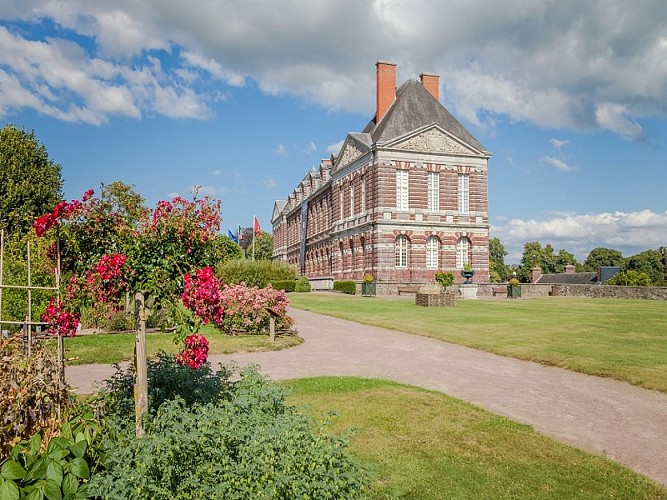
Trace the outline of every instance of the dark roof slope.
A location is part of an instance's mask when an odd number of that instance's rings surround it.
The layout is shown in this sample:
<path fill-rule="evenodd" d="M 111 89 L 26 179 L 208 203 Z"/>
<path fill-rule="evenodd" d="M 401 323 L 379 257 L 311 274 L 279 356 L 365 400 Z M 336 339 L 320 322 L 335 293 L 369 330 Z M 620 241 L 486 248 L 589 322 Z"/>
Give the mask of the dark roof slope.
<path fill-rule="evenodd" d="M 373 142 L 385 142 L 420 128 L 434 123 L 461 140 L 479 150 L 484 152 L 488 152 L 484 146 L 436 99 L 425 89 L 421 83 L 415 80 L 408 80 L 396 90 L 396 99 L 378 125 L 373 118 L 362 132 L 371 134 Z"/>
<path fill-rule="evenodd" d="M 568 273 L 546 274 L 540 276 L 536 282 L 539 284 L 597 284 L 597 272 L 579 272 L 577 273 Z"/>

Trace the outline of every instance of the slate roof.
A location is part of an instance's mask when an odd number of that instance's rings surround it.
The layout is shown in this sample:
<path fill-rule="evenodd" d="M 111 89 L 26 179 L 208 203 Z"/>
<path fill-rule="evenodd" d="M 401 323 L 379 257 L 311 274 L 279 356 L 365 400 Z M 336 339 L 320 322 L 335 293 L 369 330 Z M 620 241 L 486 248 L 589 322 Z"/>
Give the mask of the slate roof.
<path fill-rule="evenodd" d="M 363 131 L 364 134 L 369 134 L 373 143 L 383 143 L 423 127 L 434 123 L 461 140 L 482 152 L 489 153 L 487 149 L 436 99 L 427 91 L 418 80 L 408 80 L 397 89 L 395 100 L 378 125 L 373 118 Z"/>
<path fill-rule="evenodd" d="M 541 275 L 536 282 L 539 284 L 597 284 L 597 272 L 579 272 L 577 273 L 567 273 L 545 274 Z"/>

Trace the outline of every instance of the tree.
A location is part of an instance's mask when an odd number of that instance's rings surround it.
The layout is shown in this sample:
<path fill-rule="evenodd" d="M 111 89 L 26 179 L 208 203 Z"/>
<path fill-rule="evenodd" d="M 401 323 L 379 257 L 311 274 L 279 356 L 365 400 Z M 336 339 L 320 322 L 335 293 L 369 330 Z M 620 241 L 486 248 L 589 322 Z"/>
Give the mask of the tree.
<path fill-rule="evenodd" d="M 255 236 L 254 249 L 254 256 L 255 260 L 272 260 L 273 246 L 273 238 L 271 234 L 262 232 L 260 235 Z M 251 258 L 252 258 L 252 255 L 247 255 Z"/>
<path fill-rule="evenodd" d="M 639 271 L 631 270 L 627 270 L 618 273 L 612 278 L 605 283 L 608 285 L 637 286 L 651 286 L 651 280 L 648 274 Z"/>
<path fill-rule="evenodd" d="M 543 274 L 547 274 L 560 273 L 564 272 L 565 265 L 577 264 L 573 254 L 562 249 L 555 256 L 553 247 L 548 243 L 543 248 L 539 242 L 530 242 L 525 244 L 520 268 L 518 274 L 522 282 L 529 282 L 531 278 L 531 271 L 534 260 L 541 269 Z"/>
<path fill-rule="evenodd" d="M 216 248 L 215 253 L 217 263 L 223 263 L 232 260 L 243 259 L 243 251 L 241 247 L 229 237 L 224 235 L 217 236 L 215 244 Z"/>
<path fill-rule="evenodd" d="M 667 250 L 664 246 L 657 250 L 647 250 L 633 256 L 626 258 L 622 271 L 631 270 L 639 271 L 649 275 L 651 282 L 655 285 L 660 286 L 667 281 Z"/>
<path fill-rule="evenodd" d="M 489 240 L 489 252 L 490 274 L 492 282 L 505 282 L 509 275 L 509 272 L 507 267 L 504 262 L 504 257 L 508 255 L 504 247 L 498 238 L 493 238 Z"/>
<path fill-rule="evenodd" d="M 597 247 L 590 252 L 584 263 L 584 269 L 590 272 L 597 271 L 598 268 L 602 266 L 613 266 L 622 267 L 624 260 L 622 253 L 618 250 L 601 247 Z"/>
<path fill-rule="evenodd" d="M 33 132 L 29 133 L 10 124 L 0 130 L 0 224 L 13 239 L 20 239 L 29 232 L 36 217 L 52 209 L 62 198 L 62 189 L 61 166 L 50 159 L 44 144 L 39 144 Z"/>

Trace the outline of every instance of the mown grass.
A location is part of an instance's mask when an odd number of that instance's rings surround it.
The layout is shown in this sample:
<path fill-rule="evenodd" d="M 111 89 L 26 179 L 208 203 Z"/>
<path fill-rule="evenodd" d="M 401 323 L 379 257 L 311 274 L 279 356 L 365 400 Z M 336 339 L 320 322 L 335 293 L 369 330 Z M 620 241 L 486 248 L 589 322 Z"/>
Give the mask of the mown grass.
<path fill-rule="evenodd" d="M 390 298 L 368 298 L 329 293 L 289 294 L 293 307 L 325 314 L 358 322 L 425 336 L 503 355 L 625 381 L 650 389 L 667 392 L 667 304 L 663 301 L 649 301 L 614 299 L 552 298 L 501 300 L 456 301 L 455 307 L 427 308 L 416 306 L 414 300 Z"/>
<path fill-rule="evenodd" d="M 93 364 L 110 364 L 133 359 L 135 337 L 133 333 L 120 333 L 116 334 L 104 334 L 82 335 L 72 338 L 65 338 L 65 355 L 68 365 Z M 246 335 L 232 336 L 221 333 L 211 326 L 204 326 L 199 333 L 205 334 L 209 342 L 209 355 L 230 353 L 279 350 L 297 345 L 303 341 L 300 337 L 292 336 L 280 336 L 272 343 L 267 335 Z M 148 358 L 154 357 L 158 351 L 175 352 L 180 349 L 174 344 L 172 333 L 149 333 L 146 339 Z"/>
<path fill-rule="evenodd" d="M 519 424 L 443 394 L 381 380 L 338 377 L 323 377 L 288 381 L 284 383 L 293 391 L 288 403 L 303 406 L 316 418 L 333 410 L 337 413 L 331 431 L 337 433 L 346 432 L 351 442 L 351 451 L 364 463 L 370 464 L 374 473 L 374 479 L 369 494 L 370 498 L 438 499 L 443 498 L 550 498 L 587 499 L 628 498 L 667 498 L 667 489 L 612 461 L 557 442 L 534 431 L 528 426 Z"/>

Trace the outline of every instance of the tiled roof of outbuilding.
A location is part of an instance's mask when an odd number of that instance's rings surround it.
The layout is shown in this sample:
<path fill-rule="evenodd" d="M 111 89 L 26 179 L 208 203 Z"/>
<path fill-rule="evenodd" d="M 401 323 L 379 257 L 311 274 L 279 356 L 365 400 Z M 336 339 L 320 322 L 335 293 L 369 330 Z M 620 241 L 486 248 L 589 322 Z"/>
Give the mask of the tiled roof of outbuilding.
<path fill-rule="evenodd" d="M 597 272 L 580 272 L 578 273 L 568 273 L 546 274 L 541 275 L 537 280 L 536 283 L 541 284 L 597 284 Z"/>

